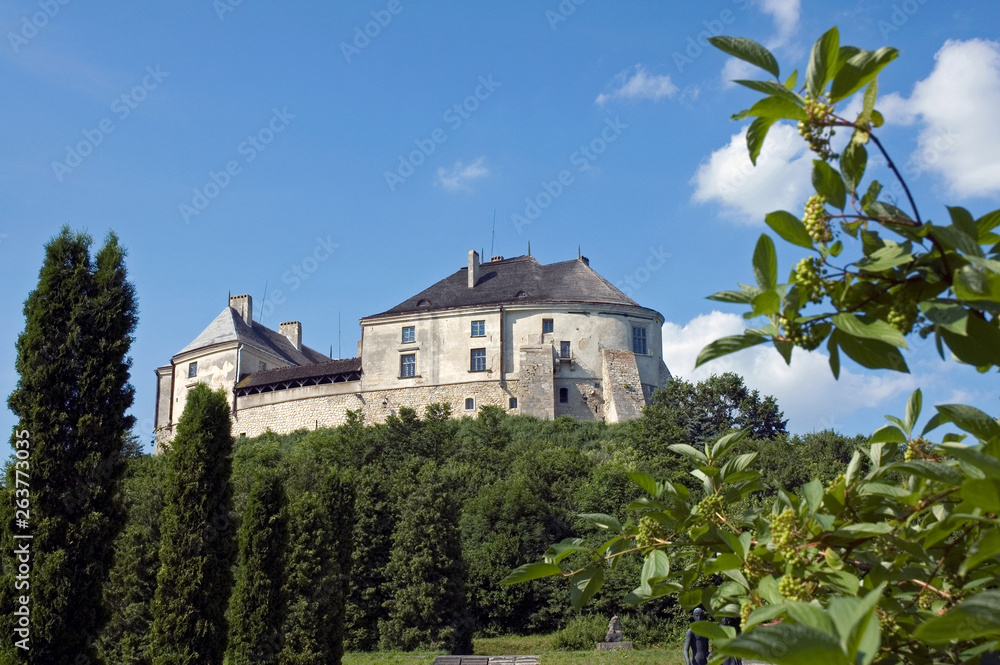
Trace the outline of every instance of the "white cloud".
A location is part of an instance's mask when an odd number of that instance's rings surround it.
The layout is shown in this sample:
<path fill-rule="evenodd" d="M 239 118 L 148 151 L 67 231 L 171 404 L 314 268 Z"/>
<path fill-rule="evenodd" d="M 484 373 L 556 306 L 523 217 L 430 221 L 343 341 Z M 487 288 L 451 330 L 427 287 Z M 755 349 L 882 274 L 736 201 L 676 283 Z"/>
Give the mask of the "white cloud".
<path fill-rule="evenodd" d="M 718 201 L 722 206 L 725 213 L 739 221 L 760 224 L 768 212 L 780 209 L 794 211 L 801 204 L 810 185 L 811 163 L 812 156 L 794 128 L 785 124 L 775 124 L 769 132 L 755 166 L 750 162 L 746 144 L 746 127 L 732 137 L 728 145 L 714 152 L 699 167 L 691 182 L 696 186 L 692 199 L 697 202 Z"/>
<path fill-rule="evenodd" d="M 734 80 L 741 80 L 758 78 L 761 71 L 758 67 L 738 58 L 728 58 L 725 63 L 721 72 L 722 83 L 724 88 L 735 87 Z"/>
<path fill-rule="evenodd" d="M 488 176 L 491 171 L 484 165 L 485 157 L 482 156 L 467 164 L 457 160 L 450 170 L 443 167 L 438 167 L 436 182 L 446 189 L 452 191 L 463 189 L 468 189 L 468 183 L 473 180 Z"/>
<path fill-rule="evenodd" d="M 794 32 L 798 25 L 800 14 L 800 0 L 757 0 L 755 4 L 759 5 L 762 12 L 771 15 L 778 33 L 769 44 L 773 47 L 782 45 Z"/>
<path fill-rule="evenodd" d="M 616 76 L 620 86 L 611 93 L 602 93 L 598 95 L 595 101 L 598 105 L 603 105 L 611 99 L 625 99 L 633 101 L 648 99 L 656 101 L 664 97 L 673 97 L 678 91 L 678 87 L 673 83 L 668 75 L 649 75 L 642 65 L 636 65 L 635 73 L 629 76 L 629 70 L 624 70 Z"/>
<path fill-rule="evenodd" d="M 766 395 L 773 395 L 789 421 L 789 430 L 800 432 L 834 427 L 836 421 L 860 409 L 884 404 L 891 408 L 897 406 L 900 395 L 907 394 L 917 386 L 917 378 L 909 374 L 887 373 L 876 376 L 855 373 L 842 366 L 839 381 L 833 378 L 826 354 L 817 351 L 807 352 L 796 348 L 790 366 L 771 345 L 760 345 L 710 362 L 694 370 L 694 362 L 699 352 L 709 342 L 724 336 L 741 334 L 744 329 L 744 319 L 738 315 L 714 311 L 709 314 L 698 316 L 683 326 L 668 322 L 663 325 L 663 359 L 673 375 L 692 381 L 700 381 L 712 375 L 732 371 L 742 375 L 747 386 Z"/>
<path fill-rule="evenodd" d="M 916 83 L 908 100 L 895 93 L 879 99 L 876 106 L 885 115 L 887 123 L 906 125 L 916 122 L 919 127 L 918 147 L 904 168 L 904 177 L 913 178 L 927 170 L 942 175 L 952 194 L 959 196 L 988 196 L 1000 193 L 1000 115 L 996 110 L 1000 105 L 1000 43 L 981 39 L 966 41 L 948 40 L 935 55 L 936 66 L 928 77 Z"/>

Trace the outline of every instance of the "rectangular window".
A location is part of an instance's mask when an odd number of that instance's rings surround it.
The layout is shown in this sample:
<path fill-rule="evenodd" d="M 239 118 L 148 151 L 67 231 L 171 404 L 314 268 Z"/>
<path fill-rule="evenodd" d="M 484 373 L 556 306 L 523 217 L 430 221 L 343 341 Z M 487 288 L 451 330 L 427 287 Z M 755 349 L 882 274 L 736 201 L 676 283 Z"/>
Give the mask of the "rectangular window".
<path fill-rule="evenodd" d="M 475 406 L 475 402 L 474 398 L 466 398 L 465 403 L 465 409 L 468 410 L 474 410 Z"/>
<path fill-rule="evenodd" d="M 633 327 L 632 329 L 633 349 L 633 353 L 647 355 L 647 342 L 646 329 L 641 327 Z"/>
<path fill-rule="evenodd" d="M 560 358 L 570 358 L 571 349 L 569 341 L 560 341 Z"/>
<path fill-rule="evenodd" d="M 543 319 L 542 323 L 543 333 L 552 333 L 554 329 L 553 319 Z"/>
<path fill-rule="evenodd" d="M 407 326 L 402 328 L 402 343 L 411 343 L 415 341 L 415 326 Z"/>
<path fill-rule="evenodd" d="M 190 362 L 188 369 L 188 378 L 195 378 L 197 375 L 197 362 Z"/>
<path fill-rule="evenodd" d="M 509 409 L 517 409 L 518 403 L 517 398 L 512 396 L 509 400 Z"/>
<path fill-rule="evenodd" d="M 474 372 L 486 371 L 486 351 L 484 347 L 480 349 L 471 349 L 471 357 L 470 370 Z"/>
<path fill-rule="evenodd" d="M 472 321 L 471 326 L 471 337 L 485 337 L 485 320 L 480 320 L 478 321 Z"/>
<path fill-rule="evenodd" d="M 559 388 L 559 403 L 568 403 L 568 388 Z"/>
<path fill-rule="evenodd" d="M 415 376 L 415 354 L 407 354 L 401 356 L 400 375 L 402 377 L 411 377 Z"/>

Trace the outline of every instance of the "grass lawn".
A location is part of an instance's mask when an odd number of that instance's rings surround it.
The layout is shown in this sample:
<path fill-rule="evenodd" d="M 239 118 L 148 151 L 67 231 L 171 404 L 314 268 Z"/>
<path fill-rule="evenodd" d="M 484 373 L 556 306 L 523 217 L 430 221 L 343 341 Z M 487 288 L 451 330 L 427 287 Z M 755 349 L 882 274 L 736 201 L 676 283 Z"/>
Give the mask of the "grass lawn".
<path fill-rule="evenodd" d="M 477 638 L 474 642 L 476 655 L 541 655 L 541 665 L 680 665 L 683 661 L 679 646 L 669 649 L 651 649 L 609 652 L 599 652 L 595 650 L 579 651 L 556 651 L 552 649 L 550 635 L 533 636 L 509 636 L 493 638 Z M 375 652 L 371 653 L 348 653 L 344 655 L 343 665 L 432 665 L 436 652 Z"/>

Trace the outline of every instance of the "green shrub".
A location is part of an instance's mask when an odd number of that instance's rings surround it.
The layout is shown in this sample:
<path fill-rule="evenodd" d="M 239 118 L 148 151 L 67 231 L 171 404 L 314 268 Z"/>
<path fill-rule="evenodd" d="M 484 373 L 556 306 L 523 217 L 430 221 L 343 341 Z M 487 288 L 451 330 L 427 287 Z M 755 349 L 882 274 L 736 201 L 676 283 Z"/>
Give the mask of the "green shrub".
<path fill-rule="evenodd" d="M 572 618 L 563 629 L 554 635 L 552 643 L 554 648 L 558 650 L 576 651 L 581 650 L 593 650 L 597 642 L 603 641 L 606 635 L 610 619 L 597 614 L 588 616 L 578 615 Z"/>

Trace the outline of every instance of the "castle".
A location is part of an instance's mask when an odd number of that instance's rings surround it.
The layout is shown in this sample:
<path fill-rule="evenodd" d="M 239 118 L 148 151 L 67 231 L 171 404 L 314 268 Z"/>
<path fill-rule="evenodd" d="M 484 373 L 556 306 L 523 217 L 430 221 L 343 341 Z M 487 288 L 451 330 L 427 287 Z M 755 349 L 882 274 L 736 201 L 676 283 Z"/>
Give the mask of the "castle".
<path fill-rule="evenodd" d="M 367 423 L 381 422 L 404 406 L 422 413 L 424 405 L 448 403 L 454 415 L 474 415 L 485 405 L 497 405 L 513 413 L 548 418 L 568 415 L 577 419 L 616 422 L 637 417 L 655 388 L 662 387 L 671 376 L 662 359 L 662 314 L 637 304 L 590 267 L 587 257 L 542 266 L 532 255 L 481 262 L 478 252 L 469 251 L 468 265 L 387 311 L 360 319 L 361 335 L 355 359 L 332 359 L 302 344 L 302 325 L 295 321 L 281 323 L 277 332 L 253 320 L 253 304 L 250 295 L 231 296 L 227 307 L 194 340 L 158 369 L 155 423 L 157 451 L 172 439 L 190 389 L 200 381 L 225 390 L 231 402 L 233 435 L 255 436 L 269 430 L 279 433 L 343 424 L 348 410 L 361 411 Z"/>

